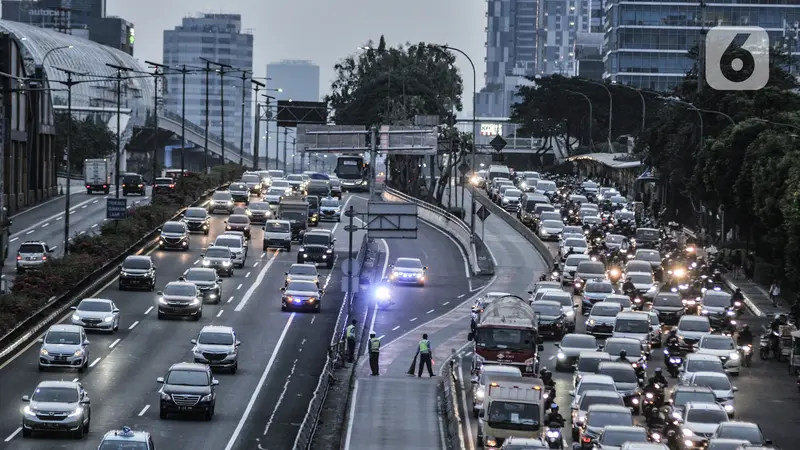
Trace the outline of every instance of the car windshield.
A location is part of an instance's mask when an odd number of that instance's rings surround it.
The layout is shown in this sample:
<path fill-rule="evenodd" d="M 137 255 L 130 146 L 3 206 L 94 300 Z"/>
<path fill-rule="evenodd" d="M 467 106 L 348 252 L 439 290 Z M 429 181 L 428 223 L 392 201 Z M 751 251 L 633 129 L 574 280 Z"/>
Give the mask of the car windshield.
<path fill-rule="evenodd" d="M 653 306 L 658 307 L 658 306 L 673 307 L 682 307 L 683 305 L 681 298 L 677 295 L 670 295 L 656 295 L 653 301 Z"/>
<path fill-rule="evenodd" d="M 559 316 L 563 313 L 561 307 L 553 305 L 543 304 L 540 302 L 534 302 L 532 305 L 534 312 L 539 314 L 543 316 Z"/>
<path fill-rule="evenodd" d="M 303 245 L 328 245 L 330 241 L 330 237 L 326 234 L 320 234 L 306 233 L 303 238 Z"/>
<path fill-rule="evenodd" d="M 598 404 L 602 405 L 625 406 L 622 398 L 618 396 L 612 396 L 590 395 L 582 395 L 578 410 L 583 411 L 588 411 L 590 406 Z"/>
<path fill-rule="evenodd" d="M 185 210 L 184 217 L 189 218 L 204 218 L 208 215 L 205 209 L 197 208 L 198 209 L 192 208 Z"/>
<path fill-rule="evenodd" d="M 592 293 L 613 293 L 613 288 L 610 283 L 594 282 L 588 282 L 584 291 Z"/>
<path fill-rule="evenodd" d="M 594 216 L 586 216 L 588 217 L 584 217 L 583 222 L 586 224 L 591 224 L 593 225 L 598 224 L 602 222 L 602 219 L 598 217 Z"/>
<path fill-rule="evenodd" d="M 260 176 L 256 175 L 244 175 L 241 177 L 241 181 L 247 183 L 259 183 L 262 181 L 261 180 Z"/>
<path fill-rule="evenodd" d="M 612 317 L 616 316 L 620 311 L 619 305 L 615 304 L 602 304 L 602 302 L 594 305 L 591 310 L 590 314 L 591 316 Z"/>
<path fill-rule="evenodd" d="M 31 398 L 32 401 L 47 403 L 78 403 L 78 389 L 67 387 L 37 387 L 34 392 Z"/>
<path fill-rule="evenodd" d="M 654 282 L 653 276 L 648 274 L 632 274 L 627 277 L 632 283 L 637 284 L 653 284 Z"/>
<path fill-rule="evenodd" d="M 722 376 L 716 377 L 699 375 L 694 377 L 693 384 L 699 386 L 705 386 L 710 388 L 716 391 L 727 391 L 732 389 L 730 381 L 726 376 Z"/>
<path fill-rule="evenodd" d="M 219 248 L 209 248 L 206 252 L 205 256 L 211 258 L 230 258 L 231 254 L 229 249 L 225 247 L 221 247 Z"/>
<path fill-rule="evenodd" d="M 197 341 L 199 344 L 214 345 L 233 345 L 234 343 L 233 335 L 231 333 L 213 332 L 202 332 L 199 336 Z"/>
<path fill-rule="evenodd" d="M 213 193 L 212 198 L 214 200 L 230 200 L 230 193 L 228 192 L 218 192 L 220 191 Z"/>
<path fill-rule="evenodd" d="M 574 305 L 572 297 L 569 293 L 565 293 L 558 291 L 554 292 L 548 292 L 544 294 L 541 300 L 550 301 L 554 301 L 559 303 L 563 306 L 570 306 Z"/>
<path fill-rule="evenodd" d="M 321 200 L 321 206 L 326 207 L 336 207 L 340 206 L 338 200 L 334 199 L 326 199 L 328 198 Z"/>
<path fill-rule="evenodd" d="M 169 374 L 165 382 L 167 384 L 173 385 L 194 386 L 208 386 L 210 381 L 207 372 L 203 371 L 172 370 Z"/>
<path fill-rule="evenodd" d="M 301 175 L 297 175 L 293 174 L 286 177 L 287 181 L 300 182 L 304 181 L 303 180 L 303 176 Z"/>
<path fill-rule="evenodd" d="M 249 205 L 249 209 L 253 211 L 266 211 L 270 209 L 268 203 L 264 202 L 251 202 Z"/>
<path fill-rule="evenodd" d="M 564 246 L 566 248 L 585 248 L 587 247 L 587 243 L 582 239 L 570 238 L 565 241 Z"/>
<path fill-rule="evenodd" d="M 576 395 L 580 395 L 585 392 L 593 390 L 611 392 L 616 392 L 616 388 L 613 384 L 601 383 L 587 383 L 581 382 L 578 388 Z"/>
<path fill-rule="evenodd" d="M 588 260 L 590 258 L 586 255 L 572 255 L 567 258 L 565 262 L 565 266 L 568 266 L 575 267 L 582 261 Z"/>
<path fill-rule="evenodd" d="M 111 302 L 102 301 L 84 300 L 79 303 L 77 310 L 81 311 L 96 312 L 111 312 L 113 308 Z"/>
<path fill-rule="evenodd" d="M 505 196 L 509 198 L 516 198 L 521 197 L 522 193 L 520 190 L 516 189 L 507 189 L 505 192 Z"/>
<path fill-rule="evenodd" d="M 501 328 L 479 328 L 475 338 L 476 345 L 480 348 L 485 349 L 494 349 L 503 350 L 507 349 L 516 350 L 529 350 L 533 349 L 536 341 L 536 333 L 529 330 L 520 330 Z"/>
<path fill-rule="evenodd" d="M 225 238 L 221 237 L 216 239 L 214 246 L 226 247 L 231 248 L 239 248 L 242 246 L 240 240 L 235 238 Z"/>
<path fill-rule="evenodd" d="M 638 228 L 635 234 L 636 239 L 645 240 L 655 240 L 659 239 L 659 231 L 654 229 Z"/>
<path fill-rule="evenodd" d="M 247 185 L 243 183 L 234 183 L 230 185 L 229 190 L 234 191 L 244 191 L 248 189 Z"/>
<path fill-rule="evenodd" d="M 243 215 L 231 215 L 228 219 L 229 224 L 230 223 L 241 224 L 245 224 L 249 223 L 249 219 L 247 216 Z"/>
<path fill-rule="evenodd" d="M 167 284 L 164 289 L 163 294 L 166 296 L 171 296 L 192 297 L 198 294 L 194 285 L 178 284 Z"/>
<path fill-rule="evenodd" d="M 280 178 L 284 176 L 284 175 L 283 171 L 277 170 L 271 170 L 269 171 L 268 172 L 270 177 L 275 178 Z"/>
<path fill-rule="evenodd" d="M 270 185 L 274 188 L 280 188 L 284 190 L 290 186 L 289 182 L 286 180 L 283 179 L 279 180 L 273 180 L 272 185 Z"/>
<path fill-rule="evenodd" d="M 543 229 L 544 228 L 553 229 L 563 229 L 564 223 L 558 220 L 544 220 L 542 224 Z"/>
<path fill-rule="evenodd" d="M 587 358 L 581 357 L 578 361 L 577 367 L 577 371 L 581 372 L 594 373 L 597 371 L 601 362 L 606 361 L 606 359 L 596 358 Z"/>
<path fill-rule="evenodd" d="M 632 414 L 627 414 L 615 412 L 604 412 L 592 411 L 587 418 L 587 426 L 594 428 L 603 428 L 607 426 L 633 426 Z"/>
<path fill-rule="evenodd" d="M 615 326 L 614 331 L 620 333 L 630 333 L 645 334 L 651 332 L 649 321 L 644 320 L 620 319 L 618 318 L 615 322 Z"/>
<path fill-rule="evenodd" d="M 539 405 L 528 403 L 521 403 L 510 401 L 491 401 L 486 417 L 489 426 L 504 429 L 534 431 L 539 428 L 540 414 Z"/>
<path fill-rule="evenodd" d="M 621 340 L 619 341 L 612 341 L 607 343 L 603 351 L 612 355 L 619 355 L 622 350 L 625 350 L 628 358 L 638 359 L 641 355 L 642 350 L 640 342 L 630 342 Z"/>
<path fill-rule="evenodd" d="M 397 268 L 403 268 L 422 269 L 423 266 L 420 260 L 408 258 L 398 258 L 394 265 Z"/>
<path fill-rule="evenodd" d="M 626 220 L 630 220 L 634 219 L 635 215 L 633 213 L 627 212 L 619 212 L 615 214 L 616 219 Z"/>
<path fill-rule="evenodd" d="M 265 228 L 267 232 L 283 232 L 285 233 L 290 231 L 290 225 L 286 223 L 278 222 L 270 222 L 266 224 Z"/>
<path fill-rule="evenodd" d="M 712 392 L 706 391 L 677 391 L 673 398 L 673 404 L 677 406 L 684 406 L 690 402 L 699 403 L 716 403 L 716 398 Z"/>
<path fill-rule="evenodd" d="M 679 331 L 700 332 L 705 332 L 710 331 L 710 326 L 708 321 L 702 320 L 681 320 L 678 326 Z"/>
<path fill-rule="evenodd" d="M 736 348 L 733 341 L 731 338 L 722 336 L 709 336 L 701 340 L 700 346 L 701 348 L 713 350 L 732 350 Z"/>
<path fill-rule="evenodd" d="M 123 440 L 104 440 L 100 445 L 99 450 L 151 450 L 147 443 L 143 441 Z"/>
<path fill-rule="evenodd" d="M 124 175 L 123 178 L 123 183 L 128 184 L 136 184 L 140 183 L 141 177 L 137 175 Z"/>
<path fill-rule="evenodd" d="M 637 376 L 634 370 L 630 366 L 628 369 L 601 367 L 599 371 L 599 374 L 611 376 L 615 382 L 620 383 L 637 383 Z"/>
<path fill-rule="evenodd" d="M 267 195 L 274 196 L 282 196 L 286 194 L 286 190 L 285 188 L 277 187 L 273 187 L 268 191 Z"/>
<path fill-rule="evenodd" d="M 707 410 L 703 409 L 690 409 L 687 413 L 686 422 L 693 423 L 716 424 L 728 421 L 728 417 L 726 412 L 720 409 Z"/>
<path fill-rule="evenodd" d="M 554 191 L 556 190 L 556 186 L 554 182 L 550 181 L 539 181 L 536 186 L 536 190 L 539 191 Z"/>
<path fill-rule="evenodd" d="M 723 372 L 722 364 L 720 360 L 702 359 L 704 360 L 690 360 L 687 362 L 686 371 L 689 372 Z"/>
<path fill-rule="evenodd" d="M 315 267 L 308 265 L 295 265 L 290 268 L 289 273 L 291 275 L 317 275 L 317 271 Z"/>
<path fill-rule="evenodd" d="M 707 294 L 702 302 L 704 306 L 717 307 L 726 307 L 730 306 L 731 302 L 730 303 L 730 298 L 727 294 L 723 295 L 715 295 Z"/>
<path fill-rule="evenodd" d="M 637 259 L 649 262 L 660 262 L 661 258 L 660 254 L 656 251 L 640 251 L 635 255 Z"/>
<path fill-rule="evenodd" d="M 43 253 L 45 248 L 40 244 L 22 244 L 19 248 L 18 252 L 22 254 L 37 253 Z"/>
<path fill-rule="evenodd" d="M 605 298 L 604 302 L 614 303 L 618 304 L 623 308 L 631 306 L 631 301 L 629 297 L 616 295 L 612 295 Z"/>
<path fill-rule="evenodd" d="M 577 334 L 567 334 L 561 341 L 561 346 L 571 348 L 595 349 L 597 346 L 596 340 L 593 336 Z"/>
<path fill-rule="evenodd" d="M 625 238 L 623 237 L 625 236 L 617 235 L 607 235 L 605 239 L 606 243 L 618 244 L 623 242 Z"/>
<path fill-rule="evenodd" d="M 155 184 L 171 184 L 175 181 L 171 178 L 167 177 L 160 177 L 155 179 Z"/>
<path fill-rule="evenodd" d="M 51 331 L 46 334 L 44 342 L 48 344 L 76 345 L 81 344 L 81 338 L 80 333 L 76 332 L 68 331 Z"/>
<path fill-rule="evenodd" d="M 605 431 L 600 441 L 605 446 L 621 446 L 627 442 L 649 442 L 648 436 L 645 429 L 643 428 L 635 431 L 633 430 L 615 430 Z"/>
<path fill-rule="evenodd" d="M 181 223 L 167 223 L 163 226 L 162 231 L 166 233 L 184 233 L 185 231 L 185 225 Z"/>
<path fill-rule="evenodd" d="M 586 274 L 595 275 L 605 275 L 605 268 L 603 264 L 599 262 L 581 262 L 578 268 L 578 272 Z"/>
<path fill-rule="evenodd" d="M 488 377 L 495 376 L 512 376 L 521 377 L 522 375 L 521 371 L 516 368 L 508 366 L 502 366 L 509 370 L 495 371 L 490 371 L 486 370 L 482 371 L 480 383 L 486 386 Z"/>
<path fill-rule="evenodd" d="M 187 273 L 185 277 L 187 281 L 216 281 L 216 272 L 212 269 L 190 269 Z"/>
<path fill-rule="evenodd" d="M 727 439 L 734 439 L 747 441 L 751 443 L 758 444 L 762 443 L 763 438 L 759 429 L 755 426 L 740 426 L 723 426 L 718 429 L 717 436 L 718 438 Z"/>
<path fill-rule="evenodd" d="M 286 291 L 294 291 L 309 292 L 316 293 L 318 290 L 316 283 L 308 281 L 292 281 L 287 284 Z"/>

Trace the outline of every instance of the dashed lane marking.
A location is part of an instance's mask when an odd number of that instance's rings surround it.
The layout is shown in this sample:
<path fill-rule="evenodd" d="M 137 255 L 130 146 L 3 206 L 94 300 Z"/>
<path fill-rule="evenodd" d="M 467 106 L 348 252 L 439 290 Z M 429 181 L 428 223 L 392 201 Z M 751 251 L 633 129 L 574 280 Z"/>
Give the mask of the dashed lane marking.
<path fill-rule="evenodd" d="M 417 320 L 418 318 L 416 317 L 409 320 L 411 321 L 409 322 L 413 322 Z"/>
<path fill-rule="evenodd" d="M 45 227 L 49 226 L 50 223 L 49 222 L 44 224 L 43 224 L 41 228 L 47 228 Z"/>
<path fill-rule="evenodd" d="M 236 290 L 240 290 L 242 288 L 243 284 L 240 283 L 237 287 Z"/>
<path fill-rule="evenodd" d="M 197 265 L 200 261 L 199 259 L 197 260 L 192 263 L 193 265 Z"/>
<path fill-rule="evenodd" d="M 445 302 L 441 305 L 444 306 L 445 306 L 449 304 L 451 302 L 447 301 L 449 302 Z"/>
<path fill-rule="evenodd" d="M 151 306 L 143 313 L 146 315 L 150 313 L 154 308 L 155 307 Z"/>
<path fill-rule="evenodd" d="M 85 205 L 81 207 L 81 209 L 85 209 L 89 206 L 87 205 Z"/>
<path fill-rule="evenodd" d="M 9 442 L 15 438 L 22 430 L 21 426 L 20 428 L 19 426 L 15 431 L 10 434 L 4 441 L 5 442 Z"/>
<path fill-rule="evenodd" d="M 139 323 L 139 321 L 135 321 L 128 329 L 129 330 L 131 330 L 136 327 Z"/>
<path fill-rule="evenodd" d="M 434 312 L 435 310 L 433 309 L 431 310 L 430 310 L 425 314 L 430 314 Z"/>
<path fill-rule="evenodd" d="M 229 303 L 233 302 L 234 298 L 232 295 L 228 300 L 227 303 Z"/>
<path fill-rule="evenodd" d="M 245 276 L 245 278 L 248 278 L 251 274 L 251 272 L 247 272 Z"/>
<path fill-rule="evenodd" d="M 399 324 L 398 326 L 395 326 L 394 329 L 393 327 L 391 331 L 395 331 L 400 328 Z"/>
<path fill-rule="evenodd" d="M 224 310 L 220 310 L 217 314 L 216 317 L 218 318 L 223 314 Z"/>
<path fill-rule="evenodd" d="M 28 235 L 32 234 L 35 230 L 31 230 L 27 232 L 26 235 Z"/>
<path fill-rule="evenodd" d="M 18 237 L 14 237 L 15 238 L 11 238 L 9 241 L 9 242 L 13 242 L 19 239 Z"/>
<path fill-rule="evenodd" d="M 109 345 L 109 348 L 112 349 L 122 340 L 118 338 L 119 339 L 117 339 Z"/>
<path fill-rule="evenodd" d="M 462 294 L 456 297 L 459 298 L 459 299 L 465 297 L 466 295 L 467 294 Z"/>
<path fill-rule="evenodd" d="M 382 335 L 380 336 L 376 339 L 380 340 L 384 338 L 385 336 L 386 335 Z"/>
<path fill-rule="evenodd" d="M 258 261 L 254 263 L 253 267 L 259 267 L 257 266 L 261 263 Z"/>
<path fill-rule="evenodd" d="M 149 403 L 148 405 L 145 405 L 145 406 L 138 414 L 139 417 L 141 417 L 147 412 L 150 407 Z"/>
<path fill-rule="evenodd" d="M 99 202 L 99 200 L 96 200 L 92 201 L 92 204 L 95 204 Z"/>
<path fill-rule="evenodd" d="M 95 228 L 99 225 L 96 223 L 92 225 L 91 228 Z"/>
<path fill-rule="evenodd" d="M 92 368 L 98 364 L 101 360 L 103 358 L 98 357 L 88 366 L 91 368 Z"/>

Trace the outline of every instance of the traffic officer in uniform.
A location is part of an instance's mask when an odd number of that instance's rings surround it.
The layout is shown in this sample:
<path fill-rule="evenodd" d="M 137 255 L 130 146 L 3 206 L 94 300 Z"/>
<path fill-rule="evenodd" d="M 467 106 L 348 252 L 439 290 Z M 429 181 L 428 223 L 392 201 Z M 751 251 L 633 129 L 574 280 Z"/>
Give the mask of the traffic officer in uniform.
<path fill-rule="evenodd" d="M 379 362 L 380 340 L 376 336 L 375 332 L 370 332 L 370 338 L 368 342 L 369 346 L 369 359 L 371 371 L 372 376 L 379 376 Z"/>
<path fill-rule="evenodd" d="M 354 318 L 349 326 L 347 326 L 345 334 L 346 334 L 347 345 L 348 359 L 349 362 L 354 362 L 355 349 L 356 345 L 356 331 L 355 326 L 357 322 Z"/>
<path fill-rule="evenodd" d="M 432 361 L 431 344 L 428 338 L 427 332 L 422 336 L 422 340 L 419 341 L 418 348 L 418 353 L 420 357 L 420 363 L 418 371 L 418 377 L 421 377 L 423 370 L 423 366 L 427 367 L 430 377 L 434 376 L 432 369 Z"/>

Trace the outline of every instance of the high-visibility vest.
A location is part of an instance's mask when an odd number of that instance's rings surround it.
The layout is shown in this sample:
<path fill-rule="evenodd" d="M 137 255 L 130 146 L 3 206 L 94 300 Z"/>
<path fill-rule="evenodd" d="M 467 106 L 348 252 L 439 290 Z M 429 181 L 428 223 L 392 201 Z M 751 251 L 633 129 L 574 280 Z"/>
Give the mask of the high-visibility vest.
<path fill-rule="evenodd" d="M 422 354 L 426 354 L 430 353 L 430 344 L 429 340 L 424 339 L 419 341 L 419 352 Z"/>
<path fill-rule="evenodd" d="M 349 325 L 346 329 L 346 337 L 349 338 L 354 338 L 355 336 L 355 328 L 353 325 Z"/>
<path fill-rule="evenodd" d="M 380 348 L 380 340 L 377 338 L 373 338 L 369 339 L 369 344 L 370 352 L 378 352 Z"/>

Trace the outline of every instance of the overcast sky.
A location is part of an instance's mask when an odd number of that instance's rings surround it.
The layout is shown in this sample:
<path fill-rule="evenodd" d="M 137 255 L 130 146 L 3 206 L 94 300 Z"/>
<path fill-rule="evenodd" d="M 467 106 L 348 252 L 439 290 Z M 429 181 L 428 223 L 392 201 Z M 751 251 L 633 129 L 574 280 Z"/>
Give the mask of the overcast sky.
<path fill-rule="evenodd" d="M 307 59 L 321 67 L 321 93 L 327 93 L 334 75 L 333 66 L 341 58 L 356 52 L 356 48 L 371 39 L 377 41 L 382 33 L 390 45 L 421 41 L 453 45 L 468 53 L 476 65 L 479 89 L 483 86 L 485 48 L 486 4 L 485 0 L 288 0 L 280 2 L 271 0 L 107 0 L 108 15 L 121 16 L 133 23 L 136 31 L 134 56 L 141 60 L 162 61 L 163 30 L 171 29 L 180 24 L 183 17 L 200 13 L 237 13 L 243 15 L 243 28 L 251 30 L 254 37 L 254 70 L 257 76 L 265 76 L 267 63 L 285 59 Z M 466 111 L 471 109 L 472 70 L 467 60 L 458 54 L 457 62 L 464 78 Z"/>

